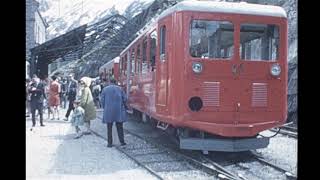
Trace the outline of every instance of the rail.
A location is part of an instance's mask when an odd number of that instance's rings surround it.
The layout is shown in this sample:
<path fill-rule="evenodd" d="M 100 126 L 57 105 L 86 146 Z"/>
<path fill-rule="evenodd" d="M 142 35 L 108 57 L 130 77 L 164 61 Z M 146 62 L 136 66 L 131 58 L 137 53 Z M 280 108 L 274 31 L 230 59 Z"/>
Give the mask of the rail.
<path fill-rule="evenodd" d="M 158 171 L 150 166 L 150 163 L 159 163 L 163 162 L 164 163 L 182 161 L 187 162 L 191 165 L 197 169 L 202 171 L 209 175 L 212 175 L 216 177 L 221 179 L 225 179 L 236 180 L 243 179 L 238 177 L 237 175 L 233 174 L 226 169 L 219 165 L 215 163 L 206 164 L 206 163 L 201 162 L 195 158 L 192 157 L 185 154 L 169 148 L 162 146 L 164 145 L 157 144 L 153 142 L 148 139 L 137 134 L 126 129 L 124 129 L 124 132 L 133 136 L 149 144 L 154 148 L 156 148 L 160 151 L 152 154 L 156 154 L 165 153 L 170 154 L 173 159 L 174 160 L 168 161 L 169 160 L 145 162 L 142 161 L 137 157 L 142 156 L 150 155 L 153 153 L 144 153 L 136 155 L 131 155 L 133 154 L 129 152 L 134 149 L 126 149 L 125 147 L 114 146 L 117 150 L 121 152 L 138 164 L 141 167 L 145 169 L 153 175 L 159 179 L 166 179 L 161 175 L 160 175 Z M 104 139 L 103 140 L 107 141 L 107 139 L 98 133 L 92 130 L 91 130 L 93 134 L 100 138 Z M 99 115 L 98 118 L 102 118 Z M 134 150 L 138 150 L 139 149 L 135 149 Z"/>
<path fill-rule="evenodd" d="M 297 128 L 291 127 L 288 125 L 292 123 L 289 123 L 284 125 L 280 127 L 279 126 L 280 130 L 279 133 L 293 138 L 297 138 L 298 137 Z M 275 132 L 279 131 L 274 128 L 273 128 L 271 129 L 270 130 L 270 131 Z"/>
<path fill-rule="evenodd" d="M 261 163 L 273 168 L 283 173 L 289 178 L 293 179 L 297 179 L 297 176 L 293 173 L 292 173 L 287 170 L 272 163 L 267 161 L 257 154 L 255 152 L 251 151 L 253 158 Z"/>

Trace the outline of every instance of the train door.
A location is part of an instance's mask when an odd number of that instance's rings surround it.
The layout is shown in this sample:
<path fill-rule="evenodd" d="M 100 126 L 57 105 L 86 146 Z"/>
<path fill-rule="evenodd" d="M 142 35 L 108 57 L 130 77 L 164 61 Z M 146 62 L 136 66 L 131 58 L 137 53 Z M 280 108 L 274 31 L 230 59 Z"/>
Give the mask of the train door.
<path fill-rule="evenodd" d="M 170 59 L 169 52 L 168 54 L 170 44 L 169 43 L 170 39 L 171 23 L 171 18 L 164 18 L 166 19 L 160 21 L 157 28 L 158 30 L 158 48 L 156 58 L 156 105 L 157 111 L 162 111 L 162 112 L 167 110 L 168 96 L 168 62 Z"/>
<path fill-rule="evenodd" d="M 239 95 L 236 101 L 239 113 L 238 122 L 244 123 L 274 121 L 274 117 L 263 115 L 265 112 L 276 111 L 281 111 L 281 107 L 286 97 L 280 96 L 286 93 L 286 83 L 285 72 L 277 76 L 272 75 L 272 70 L 273 66 L 278 66 L 281 70 L 285 69 L 283 65 L 284 57 L 286 62 L 286 56 L 280 56 L 280 29 L 278 25 L 266 23 L 241 23 L 238 32 L 240 37 L 239 40 L 239 59 L 237 59 L 237 67 L 236 67 L 239 80 Z"/>

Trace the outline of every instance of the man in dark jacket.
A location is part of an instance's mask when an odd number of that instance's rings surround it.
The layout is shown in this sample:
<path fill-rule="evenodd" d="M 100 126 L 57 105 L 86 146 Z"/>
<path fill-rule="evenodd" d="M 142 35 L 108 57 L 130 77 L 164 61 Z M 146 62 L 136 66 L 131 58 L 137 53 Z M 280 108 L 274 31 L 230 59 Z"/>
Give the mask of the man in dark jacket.
<path fill-rule="evenodd" d="M 71 110 L 75 110 L 74 109 L 73 103 L 76 98 L 77 92 L 77 88 L 78 84 L 76 80 L 74 79 L 73 74 L 70 74 L 68 77 L 67 90 L 66 95 L 67 93 L 67 98 L 69 102 L 69 104 L 67 112 L 64 119 L 66 121 L 68 121 L 68 118 L 71 112 Z"/>
<path fill-rule="evenodd" d="M 46 99 L 44 87 L 43 83 L 41 83 L 39 78 L 35 77 L 34 77 L 32 81 L 33 81 L 29 88 L 29 93 L 31 94 L 30 99 L 31 110 L 32 116 L 32 126 L 33 128 L 36 124 L 35 117 L 35 112 L 37 109 L 40 116 L 40 125 L 43 126 L 44 126 L 43 121 L 43 102 L 45 97 Z"/>
<path fill-rule="evenodd" d="M 66 107 L 66 100 L 67 102 L 66 95 L 67 87 L 67 83 L 66 79 L 63 78 L 61 81 L 62 82 L 59 82 L 61 86 L 60 98 L 61 102 L 60 106 L 65 109 Z"/>
<path fill-rule="evenodd" d="M 104 109 L 102 122 L 106 124 L 107 124 L 108 143 L 107 147 L 112 147 L 112 128 L 113 122 L 116 122 L 116 124 L 119 140 L 121 144 L 121 145 L 125 145 L 124 139 L 123 128 L 123 122 L 127 121 L 126 110 L 127 97 L 124 91 L 120 87 L 116 85 L 116 81 L 113 79 L 111 79 L 111 84 L 103 89 L 101 95 L 101 102 L 102 106 Z"/>
<path fill-rule="evenodd" d="M 100 99 L 101 87 L 98 81 L 94 82 L 91 83 L 94 84 L 92 90 L 92 95 L 94 99 L 95 106 L 98 108 L 102 108 L 101 107 Z"/>

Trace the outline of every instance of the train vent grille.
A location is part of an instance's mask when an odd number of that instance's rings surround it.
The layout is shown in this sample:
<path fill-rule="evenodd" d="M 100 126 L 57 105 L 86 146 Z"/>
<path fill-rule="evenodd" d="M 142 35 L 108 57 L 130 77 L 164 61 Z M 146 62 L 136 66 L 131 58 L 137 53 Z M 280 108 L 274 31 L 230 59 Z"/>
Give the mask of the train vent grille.
<path fill-rule="evenodd" d="M 266 107 L 267 105 L 267 96 L 268 92 L 267 91 L 267 83 L 253 83 L 252 86 L 252 106 L 255 107 Z"/>
<path fill-rule="evenodd" d="M 203 98 L 204 106 L 220 106 L 220 82 L 204 82 L 203 85 L 203 91 L 204 93 Z"/>

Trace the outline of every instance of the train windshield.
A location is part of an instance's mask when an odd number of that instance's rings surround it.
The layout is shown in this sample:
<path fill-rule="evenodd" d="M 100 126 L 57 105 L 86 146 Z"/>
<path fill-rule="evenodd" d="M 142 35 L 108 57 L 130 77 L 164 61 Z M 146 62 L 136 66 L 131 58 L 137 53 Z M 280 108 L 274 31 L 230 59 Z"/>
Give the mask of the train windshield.
<path fill-rule="evenodd" d="M 259 24 L 241 24 L 240 35 L 240 51 L 241 59 L 248 61 L 275 61 L 278 59 L 279 51 L 279 27 L 275 25 Z"/>
<path fill-rule="evenodd" d="M 220 21 L 198 20 L 193 20 L 190 25 L 190 37 L 189 41 L 190 49 L 190 53 L 192 57 L 197 57 L 209 59 L 230 60 L 233 55 L 234 49 L 234 26 L 231 22 L 225 21 Z"/>

